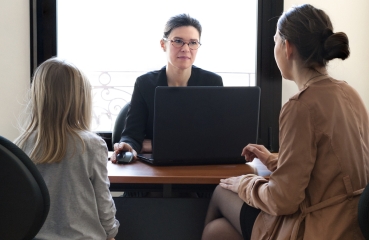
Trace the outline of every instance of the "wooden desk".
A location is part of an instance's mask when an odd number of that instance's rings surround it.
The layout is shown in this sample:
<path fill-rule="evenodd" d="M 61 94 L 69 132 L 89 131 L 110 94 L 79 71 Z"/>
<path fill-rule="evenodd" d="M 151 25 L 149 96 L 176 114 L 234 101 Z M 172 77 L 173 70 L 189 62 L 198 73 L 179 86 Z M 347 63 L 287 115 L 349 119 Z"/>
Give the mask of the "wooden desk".
<path fill-rule="evenodd" d="M 253 165 L 249 164 L 214 165 L 175 166 L 153 166 L 142 162 L 138 160 L 129 164 L 114 164 L 109 161 L 108 164 L 108 170 L 109 178 L 111 183 L 134 183 L 138 184 L 142 183 L 157 184 L 219 184 L 220 179 L 252 173 L 257 174 L 257 170 Z"/>
<path fill-rule="evenodd" d="M 199 190 L 200 185 L 212 185 L 214 187 L 219 183 L 221 179 L 253 173 L 262 176 L 268 176 L 270 173 L 262 163 L 256 158 L 252 163 L 242 164 L 237 164 L 203 165 L 179 166 L 156 166 L 145 163 L 138 160 L 129 164 L 114 164 L 109 161 L 108 164 L 108 173 L 111 184 L 111 189 L 117 191 L 120 189 L 121 191 L 138 190 L 145 184 L 145 191 L 157 190 L 159 185 L 163 194 L 163 197 L 172 197 L 172 185 L 189 185 L 191 189 L 195 189 Z"/>
<path fill-rule="evenodd" d="M 201 239 L 202 230 L 205 217 L 210 198 L 197 195 L 190 197 L 176 194 L 180 185 L 182 193 L 190 192 L 207 191 L 211 194 L 216 185 L 220 182 L 220 179 L 252 173 L 260 175 L 267 175 L 268 173 L 258 159 L 252 163 L 242 164 L 220 165 L 169 166 L 155 166 L 147 164 L 138 160 L 129 164 L 112 164 L 109 160 L 108 165 L 108 173 L 111 184 L 111 190 L 118 189 L 126 191 L 126 189 L 140 191 L 143 189 L 154 192 L 158 190 L 162 192 L 161 197 L 118 197 L 114 198 L 117 209 L 117 218 L 121 224 L 118 234 L 115 239 L 134 240 L 144 240 L 148 239 L 153 240 L 175 240 Z"/>

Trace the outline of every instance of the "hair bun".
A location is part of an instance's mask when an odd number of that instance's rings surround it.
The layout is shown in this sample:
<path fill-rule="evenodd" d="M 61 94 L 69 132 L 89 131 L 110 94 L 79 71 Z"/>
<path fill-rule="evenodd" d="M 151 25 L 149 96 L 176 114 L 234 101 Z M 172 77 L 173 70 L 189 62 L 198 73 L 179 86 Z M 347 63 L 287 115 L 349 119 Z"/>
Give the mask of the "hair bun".
<path fill-rule="evenodd" d="M 342 32 L 335 33 L 331 32 L 333 33 L 327 37 L 324 42 L 324 47 L 323 56 L 325 60 L 331 60 L 337 58 L 344 60 L 345 59 L 349 57 L 350 53 L 349 45 L 349 41 L 347 36 L 346 34 Z"/>

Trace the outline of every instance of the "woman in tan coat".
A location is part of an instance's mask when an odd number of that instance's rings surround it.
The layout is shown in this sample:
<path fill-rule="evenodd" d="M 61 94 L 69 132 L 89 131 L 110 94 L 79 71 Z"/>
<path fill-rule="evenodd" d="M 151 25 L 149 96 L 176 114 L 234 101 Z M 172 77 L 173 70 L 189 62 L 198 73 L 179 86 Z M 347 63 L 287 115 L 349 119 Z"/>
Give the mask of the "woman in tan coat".
<path fill-rule="evenodd" d="M 369 180 L 369 126 L 368 113 L 358 93 L 344 81 L 335 80 L 328 75 L 326 67 L 327 62 L 335 58 L 346 59 L 349 55 L 348 37 L 343 32 L 334 33 L 330 19 L 323 11 L 307 4 L 292 8 L 283 14 L 278 21 L 276 33 L 274 37 L 275 44 L 274 55 L 282 76 L 295 82 L 300 90 L 283 107 L 280 114 L 280 140 L 279 157 L 274 157 L 264 146 L 253 144 L 248 145 L 241 151 L 247 162 L 259 157 L 272 173 L 268 179 L 251 174 L 221 180 L 220 184 L 215 190 L 208 210 L 202 239 L 251 239 L 255 240 L 268 239 L 311 239 L 315 240 L 354 239 L 363 239 L 357 220 L 357 208 L 360 195 Z"/>

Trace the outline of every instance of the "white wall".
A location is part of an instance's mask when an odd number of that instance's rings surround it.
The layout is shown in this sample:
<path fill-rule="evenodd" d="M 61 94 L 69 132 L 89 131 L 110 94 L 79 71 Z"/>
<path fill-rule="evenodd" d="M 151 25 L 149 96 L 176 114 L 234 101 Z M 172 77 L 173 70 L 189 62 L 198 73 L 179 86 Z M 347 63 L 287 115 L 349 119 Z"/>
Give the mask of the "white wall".
<path fill-rule="evenodd" d="M 23 110 L 22 102 L 29 88 L 30 80 L 30 64 L 29 10 L 29 1 L 23 0 L 1 0 L 0 3 L 0 117 L 0 135 L 12 141 L 20 134 L 17 128 L 18 117 Z"/>
<path fill-rule="evenodd" d="M 334 28 L 334 32 L 344 31 L 348 36 L 351 53 L 349 58 L 344 61 L 340 60 L 334 60 L 329 63 L 328 71 L 331 76 L 339 80 L 344 80 L 347 82 L 357 90 L 363 99 L 368 110 L 369 108 L 369 46 L 368 48 L 369 31 L 367 25 L 369 21 L 369 15 L 366 13 L 369 8 L 369 0 L 355 0 L 351 1 L 343 0 L 284 0 L 284 9 L 286 10 L 295 5 L 306 3 L 310 4 L 325 11 L 330 17 Z M 286 102 L 290 96 L 297 92 L 297 88 L 293 81 L 283 80 L 282 89 L 282 103 Z"/>

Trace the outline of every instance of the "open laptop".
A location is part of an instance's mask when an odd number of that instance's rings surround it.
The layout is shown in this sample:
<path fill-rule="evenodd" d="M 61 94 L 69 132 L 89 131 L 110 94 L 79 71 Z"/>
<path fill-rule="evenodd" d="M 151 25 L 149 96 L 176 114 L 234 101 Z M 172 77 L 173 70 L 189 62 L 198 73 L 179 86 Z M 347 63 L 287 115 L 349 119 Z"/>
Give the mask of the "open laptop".
<path fill-rule="evenodd" d="M 178 87 L 164 87 L 160 86 L 156 88 L 155 96 L 153 144 L 153 154 L 138 154 L 138 158 L 149 163 L 156 165 L 186 165 L 209 164 L 224 164 L 245 163 L 245 159 L 241 155 L 242 150 L 248 143 L 256 143 L 258 132 L 259 113 L 260 101 L 260 87 L 216 87 L 200 86 Z"/>

